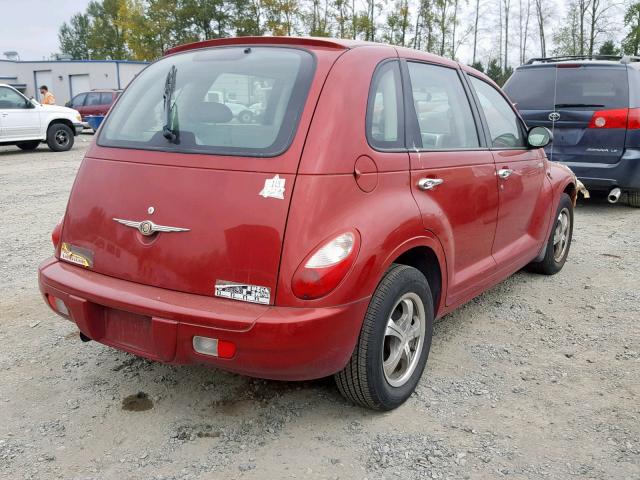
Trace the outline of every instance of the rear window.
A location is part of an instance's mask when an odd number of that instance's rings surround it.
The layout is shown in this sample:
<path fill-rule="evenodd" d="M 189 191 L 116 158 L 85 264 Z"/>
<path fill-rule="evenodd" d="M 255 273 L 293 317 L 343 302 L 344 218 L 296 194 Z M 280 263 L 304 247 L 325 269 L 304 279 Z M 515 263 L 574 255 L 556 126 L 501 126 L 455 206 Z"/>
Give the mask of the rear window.
<path fill-rule="evenodd" d="M 561 68 L 552 67 L 526 68 L 517 70 L 504 87 L 505 91 L 520 110 L 552 110 L 556 108 L 586 107 L 599 108 L 623 108 L 628 107 L 628 82 L 626 68 L 593 66 Z M 557 73 L 557 91 L 554 92 L 554 83 Z"/>
<path fill-rule="evenodd" d="M 291 143 L 301 115 L 314 72 L 314 58 L 309 52 L 292 48 L 266 47 L 224 47 L 191 51 L 167 57 L 149 66 L 132 82 L 110 114 L 101 130 L 98 144 L 103 146 L 180 152 L 267 157 L 282 154 Z M 171 127 L 177 138 L 170 142 L 163 134 L 163 127 L 168 125 L 163 98 L 168 75 L 175 66 L 175 87 L 171 96 Z"/>

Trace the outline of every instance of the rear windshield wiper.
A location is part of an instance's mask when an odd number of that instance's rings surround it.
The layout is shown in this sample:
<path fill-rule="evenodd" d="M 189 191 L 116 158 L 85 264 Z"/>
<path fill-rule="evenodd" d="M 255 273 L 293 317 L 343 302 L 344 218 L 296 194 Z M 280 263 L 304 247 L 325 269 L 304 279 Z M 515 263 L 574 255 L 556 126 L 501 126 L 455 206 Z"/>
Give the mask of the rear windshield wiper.
<path fill-rule="evenodd" d="M 177 68 L 173 64 L 166 77 L 163 99 L 164 99 L 164 106 L 165 124 L 162 129 L 164 137 L 172 143 L 178 143 L 178 135 L 177 120 L 174 115 L 175 104 L 172 104 L 172 100 L 176 85 Z"/>
<path fill-rule="evenodd" d="M 606 105 L 598 104 L 597 104 L 575 103 L 560 103 L 555 105 L 555 108 L 562 108 L 581 107 L 603 107 Z"/>

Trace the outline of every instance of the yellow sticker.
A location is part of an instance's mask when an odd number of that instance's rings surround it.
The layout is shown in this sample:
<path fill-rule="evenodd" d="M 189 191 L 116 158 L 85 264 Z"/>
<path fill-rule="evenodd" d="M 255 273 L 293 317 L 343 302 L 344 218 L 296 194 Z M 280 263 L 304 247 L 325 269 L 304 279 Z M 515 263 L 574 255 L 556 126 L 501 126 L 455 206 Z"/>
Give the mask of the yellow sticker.
<path fill-rule="evenodd" d="M 65 242 L 63 242 L 61 247 L 60 256 L 61 259 L 74 264 L 89 268 L 93 267 L 93 252 L 87 249 L 75 246 Z"/>

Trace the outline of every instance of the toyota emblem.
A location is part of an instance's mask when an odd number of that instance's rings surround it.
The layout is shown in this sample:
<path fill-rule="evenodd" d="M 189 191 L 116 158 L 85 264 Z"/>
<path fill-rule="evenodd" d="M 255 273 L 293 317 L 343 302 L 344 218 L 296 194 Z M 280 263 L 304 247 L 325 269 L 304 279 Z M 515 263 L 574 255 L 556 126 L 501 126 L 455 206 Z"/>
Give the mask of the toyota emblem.
<path fill-rule="evenodd" d="M 560 113 L 556 112 L 553 112 L 549 114 L 548 118 L 553 122 L 555 122 L 559 120 L 560 118 Z"/>

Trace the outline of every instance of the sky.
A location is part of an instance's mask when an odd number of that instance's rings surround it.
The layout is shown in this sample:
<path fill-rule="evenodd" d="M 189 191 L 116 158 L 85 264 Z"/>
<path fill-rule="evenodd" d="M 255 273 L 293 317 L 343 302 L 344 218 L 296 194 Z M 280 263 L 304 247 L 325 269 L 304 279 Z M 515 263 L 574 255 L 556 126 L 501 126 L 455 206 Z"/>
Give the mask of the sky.
<path fill-rule="evenodd" d="M 13 50 L 19 53 L 21 60 L 41 60 L 59 51 L 58 31 L 63 22 L 67 21 L 76 13 L 86 10 L 90 0 L 0 0 L 0 8 L 2 25 L 0 29 L 0 58 L 4 58 L 3 52 Z"/>

